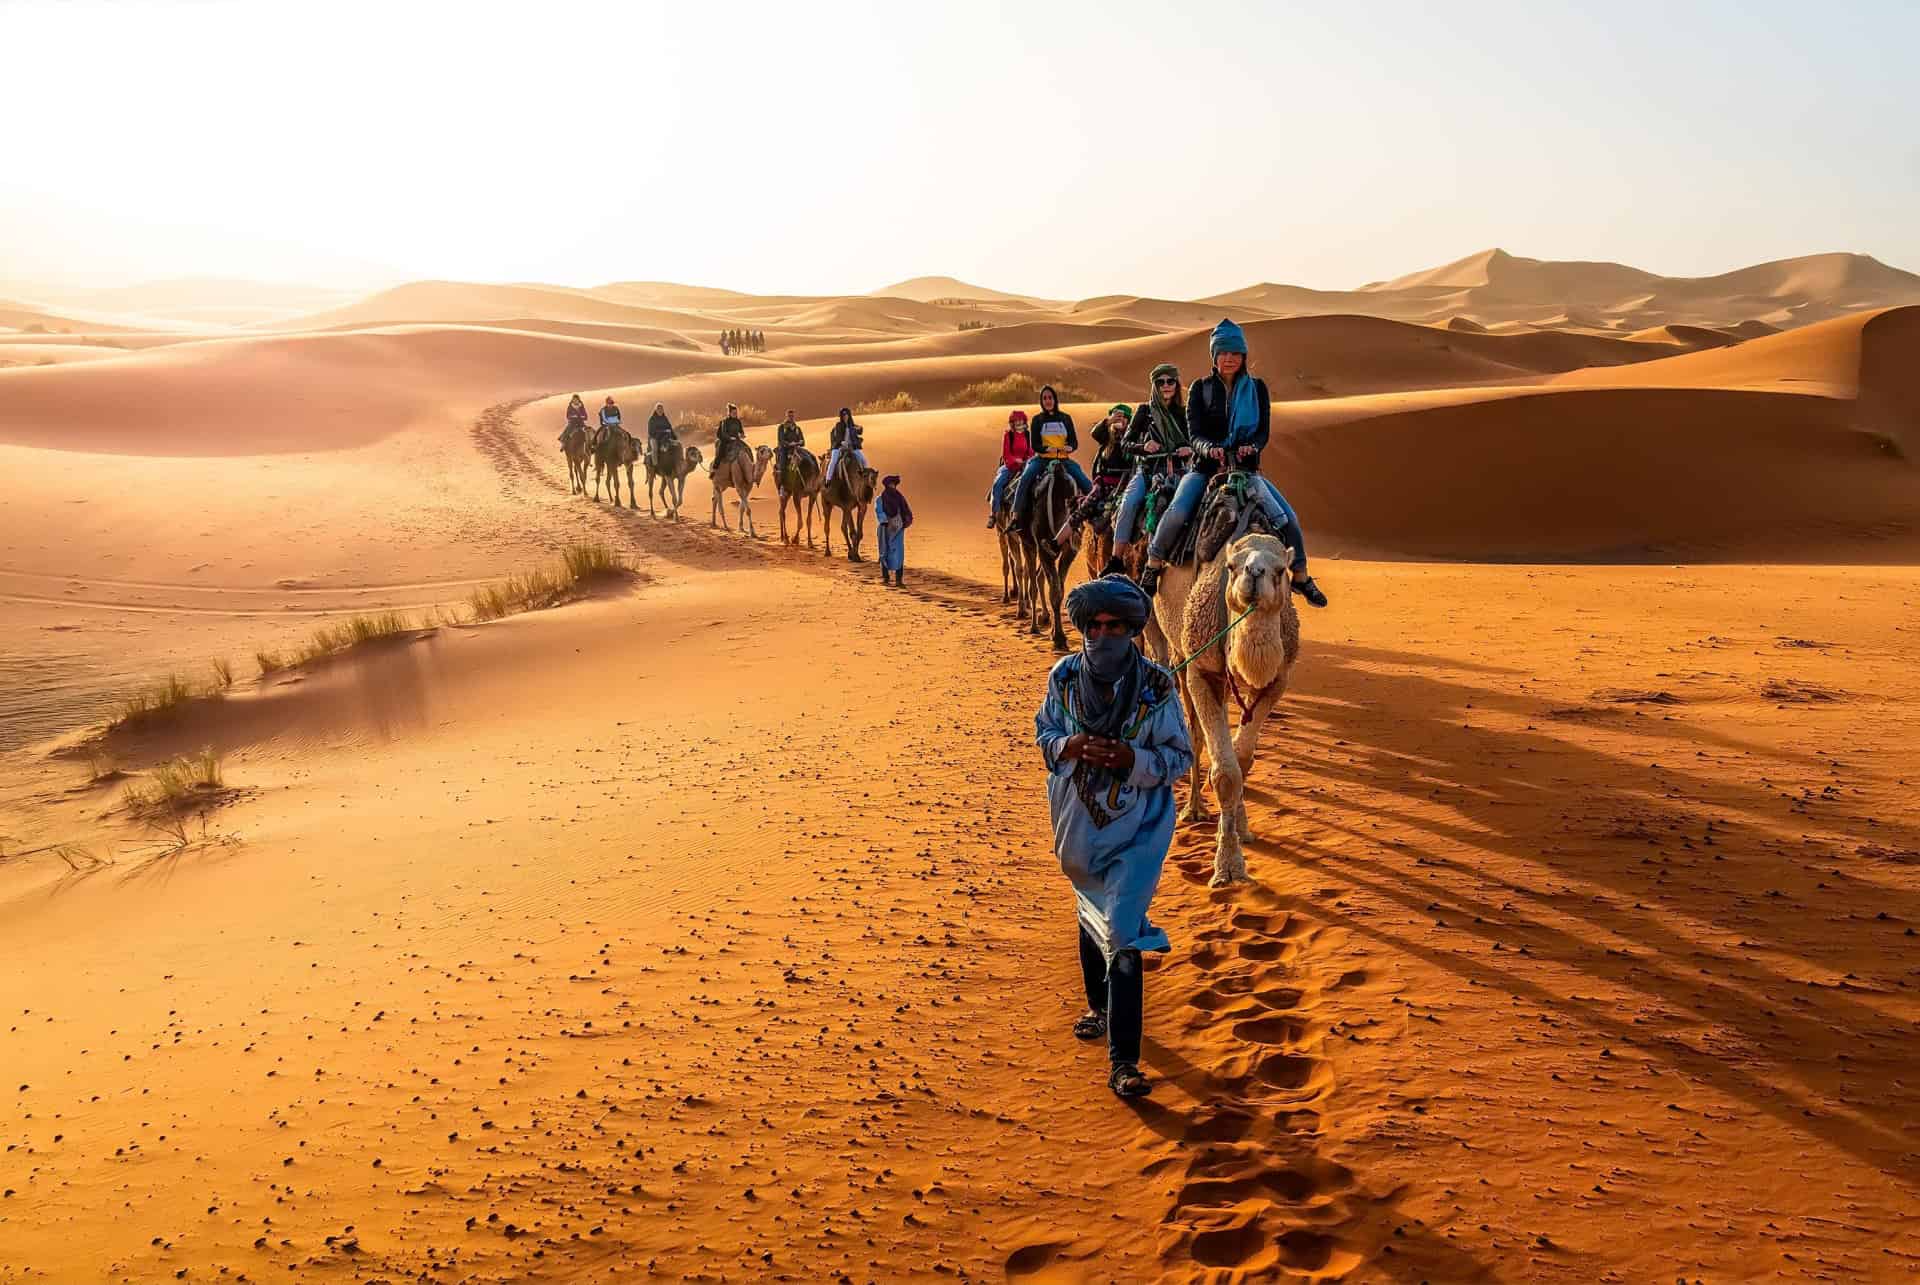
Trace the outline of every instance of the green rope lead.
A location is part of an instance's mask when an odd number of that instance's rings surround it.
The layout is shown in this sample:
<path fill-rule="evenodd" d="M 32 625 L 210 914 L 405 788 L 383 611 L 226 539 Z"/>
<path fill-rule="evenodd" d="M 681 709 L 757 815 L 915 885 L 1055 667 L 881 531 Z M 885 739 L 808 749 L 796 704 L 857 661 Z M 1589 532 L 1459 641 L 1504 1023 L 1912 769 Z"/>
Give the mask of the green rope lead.
<path fill-rule="evenodd" d="M 1173 667 L 1173 672 L 1177 674 L 1182 671 L 1203 653 L 1226 636 L 1230 631 L 1249 616 L 1259 606 L 1256 602 L 1228 624 L 1178 665 Z"/>

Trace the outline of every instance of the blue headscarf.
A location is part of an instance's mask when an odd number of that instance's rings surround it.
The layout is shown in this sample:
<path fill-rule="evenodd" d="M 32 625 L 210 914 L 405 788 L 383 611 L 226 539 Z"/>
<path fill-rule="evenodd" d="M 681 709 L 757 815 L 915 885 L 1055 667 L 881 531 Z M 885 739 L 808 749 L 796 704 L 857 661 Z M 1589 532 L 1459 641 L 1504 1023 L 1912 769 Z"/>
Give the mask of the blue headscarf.
<path fill-rule="evenodd" d="M 1255 383 L 1244 366 L 1234 384 L 1229 412 L 1228 446 L 1235 446 L 1251 437 L 1258 431 L 1259 411 Z M 1223 319 L 1211 332 L 1210 355 L 1215 361 L 1222 352 L 1236 353 L 1245 357 L 1249 351 L 1243 329 L 1229 319 Z"/>
<path fill-rule="evenodd" d="M 1224 319 L 1211 331 L 1210 348 L 1210 358 L 1217 358 L 1222 351 L 1245 355 L 1249 351 L 1243 329 L 1230 319 Z"/>

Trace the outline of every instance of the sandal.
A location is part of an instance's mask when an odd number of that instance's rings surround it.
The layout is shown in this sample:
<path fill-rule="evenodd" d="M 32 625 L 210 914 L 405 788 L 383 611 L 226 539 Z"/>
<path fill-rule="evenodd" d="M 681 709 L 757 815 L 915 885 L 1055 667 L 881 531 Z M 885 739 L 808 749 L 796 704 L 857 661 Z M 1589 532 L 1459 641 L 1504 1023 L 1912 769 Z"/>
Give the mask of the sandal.
<path fill-rule="evenodd" d="M 1107 1025 L 1105 1015 L 1090 1011 L 1075 1020 L 1072 1030 L 1075 1038 L 1084 1041 L 1092 1041 L 1104 1038 L 1107 1032 Z"/>
<path fill-rule="evenodd" d="M 1117 1097 L 1124 1099 L 1143 1097 L 1151 1092 L 1151 1083 L 1133 1062 L 1120 1062 L 1113 1065 L 1109 1079 L 1109 1087 Z"/>

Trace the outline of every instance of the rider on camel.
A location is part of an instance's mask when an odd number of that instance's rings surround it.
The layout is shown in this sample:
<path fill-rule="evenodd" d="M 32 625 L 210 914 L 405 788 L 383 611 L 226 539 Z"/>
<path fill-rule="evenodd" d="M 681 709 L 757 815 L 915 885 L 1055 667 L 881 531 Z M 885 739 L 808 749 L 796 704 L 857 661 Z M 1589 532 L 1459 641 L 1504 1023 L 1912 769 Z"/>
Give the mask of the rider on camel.
<path fill-rule="evenodd" d="M 709 470 L 711 475 L 716 475 L 729 459 L 735 449 L 746 449 L 744 427 L 737 414 L 738 408 L 733 402 L 726 405 L 726 414 L 717 426 L 715 444 L 715 459 Z"/>
<path fill-rule="evenodd" d="M 863 427 L 854 422 L 851 409 L 843 406 L 838 413 L 838 419 L 830 434 L 830 453 L 826 477 L 829 482 L 835 475 L 842 450 L 850 450 L 862 469 L 868 468 L 868 463 L 863 451 Z"/>
<path fill-rule="evenodd" d="M 1014 409 L 1009 415 L 1001 446 L 1001 462 L 990 487 L 989 495 L 990 509 L 986 524 L 989 529 L 996 525 L 1008 483 L 1018 476 L 1033 455 L 1033 449 L 1028 433 L 1028 416 L 1024 410 Z"/>
<path fill-rule="evenodd" d="M 1269 440 L 1271 421 L 1270 397 L 1266 384 L 1247 369 L 1247 342 L 1241 327 L 1226 318 L 1211 332 L 1210 351 L 1215 366 L 1210 374 L 1194 382 L 1187 395 L 1188 425 L 1196 452 L 1193 470 L 1183 478 L 1154 535 L 1139 586 L 1151 597 L 1184 529 L 1197 515 L 1212 476 L 1226 468 L 1253 474 L 1249 497 L 1260 506 L 1277 535 L 1295 552 L 1291 573 L 1293 587 L 1315 607 L 1326 607 L 1327 598 L 1308 573 L 1304 541 L 1296 514 L 1274 485 L 1259 473 L 1260 457 Z"/>
<path fill-rule="evenodd" d="M 1041 410 L 1029 425 L 1029 439 L 1035 454 L 1024 466 L 1014 489 L 1013 518 L 1016 525 L 1023 521 L 1030 510 L 1031 492 L 1041 472 L 1052 461 L 1061 461 L 1082 495 L 1091 489 L 1091 482 L 1072 455 L 1079 443 L 1071 415 L 1059 409 L 1057 393 L 1050 384 L 1040 390 L 1039 398 Z"/>

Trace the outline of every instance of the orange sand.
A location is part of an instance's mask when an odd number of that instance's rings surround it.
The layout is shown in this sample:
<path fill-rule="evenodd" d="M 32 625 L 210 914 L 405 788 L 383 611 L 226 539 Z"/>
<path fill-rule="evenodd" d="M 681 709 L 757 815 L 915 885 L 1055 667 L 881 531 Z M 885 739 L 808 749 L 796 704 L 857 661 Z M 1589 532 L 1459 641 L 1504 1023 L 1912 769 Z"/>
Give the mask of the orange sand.
<path fill-rule="evenodd" d="M 871 567 L 707 529 L 704 476 L 680 525 L 568 495 L 553 435 L 564 394 L 615 391 L 636 423 L 654 399 L 802 407 L 814 441 L 841 402 L 1028 370 L 1118 396 L 1164 353 L 1197 371 L 1205 338 L 1030 315 L 1024 335 L 952 331 L 938 281 L 908 299 L 770 300 L 673 286 L 418 288 L 447 313 L 402 318 L 375 300 L 371 328 L 180 341 L 90 362 L 0 369 L 0 754 L 0 1190 L 0 1281 L 298 1280 L 1903 1280 L 1917 1270 L 1920 826 L 1910 798 L 1920 725 L 1912 376 L 1920 311 L 1859 314 L 1718 348 L 1689 335 L 1486 334 L 1341 315 L 1256 323 L 1255 360 L 1281 394 L 1270 466 L 1299 506 L 1334 610 L 1307 615 L 1303 658 L 1250 779 L 1252 887 L 1210 893 L 1211 832 L 1182 830 L 1157 907 L 1175 945 L 1148 978 L 1149 1104 L 1123 1107 L 1105 1091 L 1103 1056 L 1067 1034 L 1080 1005 L 1069 899 L 1051 853 L 1029 722 L 1051 654 L 1004 615 L 982 497 L 1006 407 L 866 417 L 874 462 L 903 473 L 916 510 L 905 591 L 880 590 Z M 233 656 L 236 689 L 99 746 L 135 777 L 169 754 L 215 748 L 230 788 L 188 850 L 169 854 L 118 809 L 123 780 L 89 784 L 72 747 L 132 681 Z M 262 681 L 245 658 L 355 609 L 435 610 L 580 538 L 615 542 L 642 573 L 570 605 L 482 625 L 444 624 Z M 762 358 L 720 358 L 709 331 L 732 308 L 785 337 Z M 1740 289 L 1856 288 L 1857 277 L 1808 269 Z M 1470 263 L 1395 290 L 1482 294 Z M 113 863 L 80 875 L 41 847 L 65 841 Z M 202 288 L 144 309 L 218 308 Z M 1641 325 L 1734 327 L 1728 314 Z"/>

